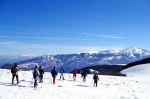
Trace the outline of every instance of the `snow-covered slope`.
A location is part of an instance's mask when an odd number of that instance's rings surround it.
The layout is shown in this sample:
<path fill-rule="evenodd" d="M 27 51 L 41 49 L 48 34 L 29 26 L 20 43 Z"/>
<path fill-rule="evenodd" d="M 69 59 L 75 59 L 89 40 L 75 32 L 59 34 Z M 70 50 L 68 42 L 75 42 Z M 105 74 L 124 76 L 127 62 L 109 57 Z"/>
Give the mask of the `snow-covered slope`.
<path fill-rule="evenodd" d="M 139 60 L 149 57 L 150 57 L 150 51 L 141 48 L 137 48 L 133 47 L 132 48 L 122 49 L 120 51 L 120 49 L 105 51 L 93 51 L 85 53 L 72 54 L 68 54 L 52 55 L 45 55 L 41 56 L 31 59 L 17 63 L 20 65 L 18 66 L 21 66 L 30 67 L 28 68 L 33 69 L 35 65 L 39 66 L 41 65 L 47 71 L 51 71 L 51 70 L 55 65 L 59 70 L 61 67 L 65 67 L 67 73 L 73 70 L 74 69 L 80 69 L 89 66 L 98 65 L 102 65 L 106 64 L 110 65 L 121 64 L 126 64 Z"/>
<path fill-rule="evenodd" d="M 127 74 L 128 77 L 136 77 L 142 79 L 149 79 L 150 73 L 150 64 L 143 64 L 141 65 L 137 65 L 129 68 L 122 71 L 120 72 L 126 74 Z"/>
<path fill-rule="evenodd" d="M 149 79 L 141 79 L 142 77 L 144 78 L 148 76 L 150 76 L 148 72 L 149 70 L 150 72 L 149 64 L 145 65 L 142 65 L 136 66 L 125 70 L 122 72 L 126 72 L 128 76 L 127 77 L 107 76 L 99 75 L 100 80 L 98 83 L 98 87 L 93 87 L 93 75 L 89 74 L 87 77 L 86 82 L 83 82 L 80 74 L 77 75 L 76 81 L 73 81 L 72 74 L 65 73 L 65 80 L 59 80 L 60 76 L 60 73 L 56 78 L 56 84 L 52 84 L 52 78 L 50 73 L 46 72 L 44 76 L 44 83 L 42 84 L 38 83 L 39 85 L 37 89 L 32 88 L 33 86 L 32 71 L 20 71 L 19 74 L 19 78 L 21 83 L 18 85 L 12 85 L 11 82 L 12 76 L 10 72 L 10 70 L 4 70 L 0 69 L 0 99 L 149 99 L 150 97 L 150 83 Z M 136 67 L 136 71 L 135 68 L 135 67 Z"/>

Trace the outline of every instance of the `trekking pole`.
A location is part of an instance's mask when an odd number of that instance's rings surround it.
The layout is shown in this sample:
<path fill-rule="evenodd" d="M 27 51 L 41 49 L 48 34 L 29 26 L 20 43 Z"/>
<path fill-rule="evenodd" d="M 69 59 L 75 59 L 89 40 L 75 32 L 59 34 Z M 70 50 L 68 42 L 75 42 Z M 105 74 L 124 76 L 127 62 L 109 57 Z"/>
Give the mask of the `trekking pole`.
<path fill-rule="evenodd" d="M 92 80 L 91 84 L 93 84 L 93 81 L 95 80 Z"/>
<path fill-rule="evenodd" d="M 31 85 L 33 84 L 33 78 L 32 76 Z"/>
<path fill-rule="evenodd" d="M 50 81 L 51 82 L 52 82 L 51 77 L 51 73 L 50 75 L 50 79 L 49 77 Z"/>
<path fill-rule="evenodd" d="M 26 81 L 23 71 L 22 72 L 23 76 L 25 81 Z"/>
<path fill-rule="evenodd" d="M 43 74 L 44 76 L 44 83 L 45 81 L 45 74 Z"/>
<path fill-rule="evenodd" d="M 63 80 L 65 80 L 65 73 L 63 73 Z"/>

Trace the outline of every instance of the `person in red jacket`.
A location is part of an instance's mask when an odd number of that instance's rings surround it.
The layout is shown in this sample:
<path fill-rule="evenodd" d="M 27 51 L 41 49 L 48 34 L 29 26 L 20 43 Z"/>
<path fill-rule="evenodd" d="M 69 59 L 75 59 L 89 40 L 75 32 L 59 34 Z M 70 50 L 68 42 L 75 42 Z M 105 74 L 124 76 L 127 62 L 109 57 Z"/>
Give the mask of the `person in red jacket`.
<path fill-rule="evenodd" d="M 73 74 L 73 79 L 76 80 L 76 76 L 77 72 L 76 69 L 74 69 Z"/>
<path fill-rule="evenodd" d="M 94 83 L 94 87 L 96 83 L 96 88 L 97 86 L 97 82 L 98 84 L 99 77 L 97 73 L 98 72 L 96 72 L 93 77 Z"/>

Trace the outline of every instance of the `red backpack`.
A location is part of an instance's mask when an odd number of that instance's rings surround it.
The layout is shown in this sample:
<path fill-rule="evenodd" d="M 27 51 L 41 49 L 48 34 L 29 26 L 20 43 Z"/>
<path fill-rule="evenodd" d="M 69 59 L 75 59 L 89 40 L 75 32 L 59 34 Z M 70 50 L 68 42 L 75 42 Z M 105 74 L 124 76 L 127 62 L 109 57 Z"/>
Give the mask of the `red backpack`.
<path fill-rule="evenodd" d="M 15 72 L 15 67 L 12 67 L 11 72 L 11 73 L 15 73 L 16 71 Z"/>

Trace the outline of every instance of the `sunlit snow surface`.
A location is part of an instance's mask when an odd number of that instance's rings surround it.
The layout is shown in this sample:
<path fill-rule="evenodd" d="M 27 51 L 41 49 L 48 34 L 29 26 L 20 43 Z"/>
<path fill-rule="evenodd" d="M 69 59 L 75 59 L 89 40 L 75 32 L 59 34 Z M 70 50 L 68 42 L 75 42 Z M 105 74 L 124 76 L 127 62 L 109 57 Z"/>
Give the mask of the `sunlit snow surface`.
<path fill-rule="evenodd" d="M 73 82 L 72 74 L 65 74 L 65 80 L 59 80 L 60 76 L 60 74 L 59 73 L 56 80 L 56 84 L 52 84 L 51 80 L 52 80 L 50 73 L 45 73 L 44 80 L 44 84 L 38 83 L 39 85 L 37 89 L 31 88 L 33 87 L 32 72 L 33 71 L 24 72 L 26 71 L 20 71 L 19 74 L 20 82 L 22 82 L 18 85 L 12 85 L 11 82 L 12 74 L 11 76 L 10 70 L 5 70 L 0 69 L 0 99 L 150 99 L 150 81 L 149 77 L 150 75 L 150 64 L 145 64 L 147 65 L 143 65 L 135 66 L 131 68 L 125 70 L 122 72 L 127 74 L 127 77 L 107 76 L 99 75 L 100 80 L 98 83 L 98 87 L 94 87 L 92 77 L 93 79 L 93 75 L 88 75 L 87 78 L 86 82 L 83 82 L 80 74 L 77 75 L 77 80 Z M 16 84 L 16 79 L 15 82 Z"/>

